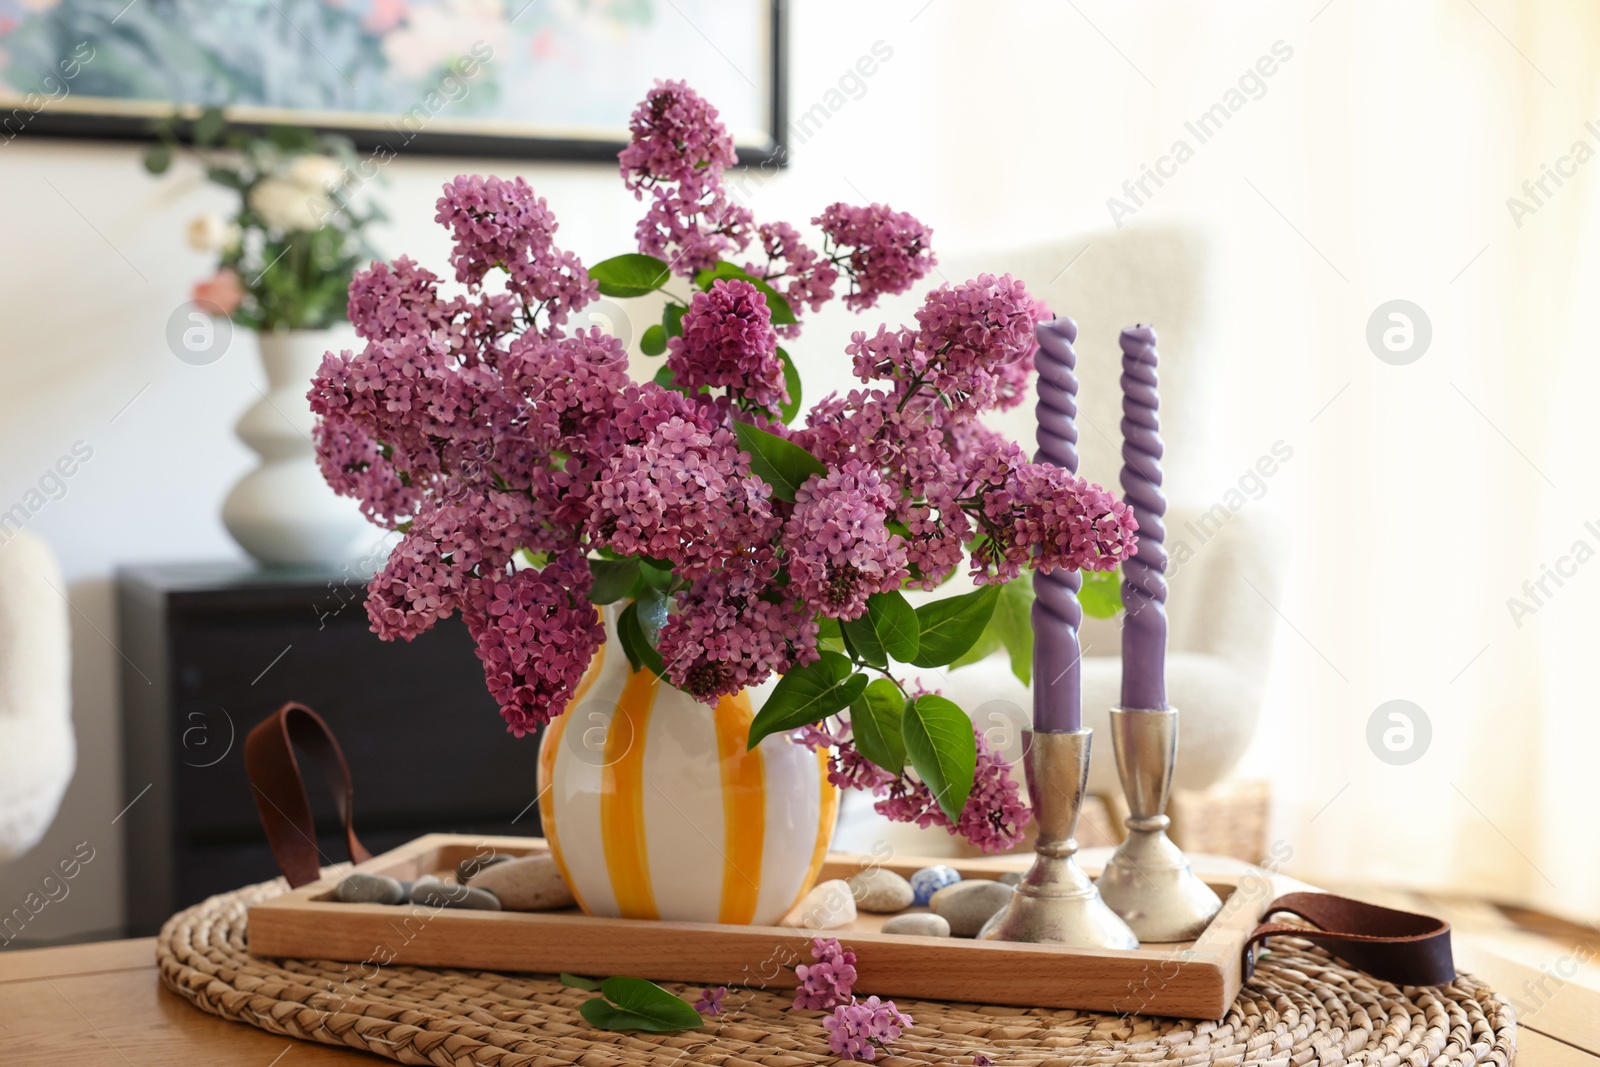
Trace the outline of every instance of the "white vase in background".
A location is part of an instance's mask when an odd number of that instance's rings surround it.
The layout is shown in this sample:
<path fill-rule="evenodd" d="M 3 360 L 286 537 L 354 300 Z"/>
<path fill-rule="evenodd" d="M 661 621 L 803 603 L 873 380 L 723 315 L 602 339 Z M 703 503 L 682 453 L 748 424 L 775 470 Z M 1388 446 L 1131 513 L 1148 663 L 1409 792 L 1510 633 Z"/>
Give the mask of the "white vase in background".
<path fill-rule="evenodd" d="M 365 520 L 355 499 L 335 495 L 318 468 L 313 442 L 314 419 L 306 395 L 325 352 L 361 346 L 352 328 L 344 325 L 324 330 L 277 331 L 259 334 L 259 351 L 269 384 L 265 393 L 244 412 L 235 427 L 236 433 L 262 461 L 235 485 L 223 504 L 223 521 L 231 536 L 255 559 L 266 566 L 300 566 L 337 564 L 353 558 L 378 531 Z"/>

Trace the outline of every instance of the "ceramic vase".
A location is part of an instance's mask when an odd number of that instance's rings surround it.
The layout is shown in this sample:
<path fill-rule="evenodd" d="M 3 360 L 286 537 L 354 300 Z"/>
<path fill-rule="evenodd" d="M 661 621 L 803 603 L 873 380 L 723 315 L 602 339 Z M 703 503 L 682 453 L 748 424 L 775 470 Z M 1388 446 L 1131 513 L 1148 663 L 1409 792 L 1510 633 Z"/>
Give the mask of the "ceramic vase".
<path fill-rule="evenodd" d="M 826 854 L 838 808 L 838 790 L 826 780 L 826 757 L 775 734 L 746 752 L 748 727 L 756 711 L 749 690 L 722 698 L 713 708 L 660 680 L 647 669 L 633 672 L 616 638 L 617 605 L 604 610 L 608 636 L 566 711 L 547 726 L 541 743 L 538 778 L 540 815 L 551 849 L 580 906 L 588 915 L 737 924 L 775 924 L 813 885 Z"/>
<path fill-rule="evenodd" d="M 340 564 L 352 558 L 379 533 L 363 518 L 355 499 L 335 495 L 317 465 L 312 435 L 315 420 L 305 395 L 326 351 L 360 347 L 353 329 L 347 326 L 325 330 L 277 331 L 255 335 L 269 386 L 236 422 L 236 433 L 261 461 L 232 488 L 224 503 L 222 517 L 231 536 L 255 559 L 266 566 L 323 566 Z"/>

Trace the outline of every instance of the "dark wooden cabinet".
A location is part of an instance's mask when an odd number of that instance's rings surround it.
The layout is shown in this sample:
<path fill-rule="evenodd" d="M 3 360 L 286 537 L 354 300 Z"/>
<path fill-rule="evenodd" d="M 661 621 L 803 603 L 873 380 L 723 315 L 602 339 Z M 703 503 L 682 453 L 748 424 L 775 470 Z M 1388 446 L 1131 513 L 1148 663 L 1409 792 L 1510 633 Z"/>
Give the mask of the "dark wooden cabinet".
<path fill-rule="evenodd" d="M 253 570 L 243 564 L 130 566 L 118 574 L 124 757 L 127 796 L 149 789 L 121 818 L 127 837 L 127 908 L 130 935 L 153 934 L 171 913 L 216 893 L 273 877 L 278 873 L 261 831 L 242 759 L 243 736 L 266 715 L 289 699 L 310 705 L 328 721 L 342 744 L 354 778 L 356 826 L 365 843 L 378 852 L 430 831 L 537 834 L 536 737 L 512 738 L 490 699 L 467 631 L 453 618 L 410 643 L 382 641 L 368 629 L 363 582 L 333 572 Z M 312 783 L 310 790 L 325 862 L 345 860 L 331 801 Z"/>

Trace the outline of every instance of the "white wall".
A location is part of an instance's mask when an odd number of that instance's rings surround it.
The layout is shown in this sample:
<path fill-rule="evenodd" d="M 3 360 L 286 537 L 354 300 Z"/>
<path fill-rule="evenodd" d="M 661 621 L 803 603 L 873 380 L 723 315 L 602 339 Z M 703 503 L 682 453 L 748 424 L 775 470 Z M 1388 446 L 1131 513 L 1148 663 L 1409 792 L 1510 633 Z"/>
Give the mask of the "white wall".
<path fill-rule="evenodd" d="M 1452 382 L 1497 420 L 1509 326 L 1495 295 L 1520 277 L 1502 201 L 1564 135 L 1534 146 L 1518 140 L 1518 97 L 1540 87 L 1492 18 L 1554 69 L 1553 132 L 1589 118 L 1588 75 L 1554 31 L 1530 43 L 1510 2 L 1459 11 L 1430 3 L 1397 10 L 1376 0 L 1213 6 L 1196 2 L 979 5 L 948 0 L 873 3 L 808 0 L 793 4 L 792 113 L 841 101 L 827 94 L 878 40 L 894 55 L 801 146 L 781 176 L 749 184 L 756 215 L 802 222 L 832 200 L 884 200 L 931 223 L 945 252 L 1001 248 L 1106 229 L 1108 202 L 1281 40 L 1294 50 L 1264 87 L 1139 210 L 1134 221 L 1171 218 L 1208 228 L 1217 243 L 1215 451 L 1174 495 L 1210 504 L 1279 437 L 1298 450 L 1262 505 L 1293 514 L 1301 548 L 1287 598 L 1277 688 L 1257 767 L 1284 768 L 1278 746 L 1291 737 L 1329 756 L 1305 772 L 1280 775 L 1283 828 L 1306 872 L 1363 863 L 1386 796 L 1402 787 L 1449 799 L 1450 764 L 1404 772 L 1369 759 L 1361 726 L 1379 700 L 1410 693 L 1438 708 L 1441 752 L 1457 760 L 1471 736 L 1444 729 L 1447 708 L 1488 706 L 1444 682 L 1501 619 L 1498 594 L 1436 577 L 1404 578 L 1419 552 L 1462 574 L 1497 550 L 1471 522 L 1438 517 L 1472 497 L 1480 467 L 1501 480 L 1492 502 L 1520 491 L 1530 473 L 1451 391 Z M 77 839 L 107 842 L 77 903 L 39 924 L 51 936 L 114 927 L 118 920 L 114 816 L 138 786 L 118 781 L 111 572 L 119 562 L 235 555 L 217 517 L 222 496 L 249 460 L 229 431 L 260 379 L 245 343 L 211 367 L 183 365 L 164 346 L 165 320 L 208 264 L 183 246 L 181 226 L 197 209 L 223 204 L 216 191 L 145 176 L 133 147 L 21 140 L 0 147 L 0 413 L 0 509 L 10 505 L 78 438 L 92 443 L 95 457 L 31 523 L 60 552 L 75 606 L 75 698 L 81 769 L 56 828 L 36 852 L 0 870 L 0 905 L 6 905 Z M 524 174 L 562 219 L 561 241 L 592 261 L 627 249 L 636 207 L 609 167 L 405 158 L 392 165 L 383 197 L 395 222 L 378 235 L 382 247 L 442 268 L 447 246 L 430 217 L 439 182 L 464 169 Z M 1435 354 L 1406 373 L 1373 359 L 1363 333 L 1372 308 L 1395 295 L 1423 302 L 1435 315 Z M 816 396 L 848 381 L 838 338 L 810 334 L 797 347 Z M 1424 868 L 1437 873 L 1468 837 L 1453 824 L 1425 835 Z M 1557 448 L 1539 422 L 1508 423 L 1505 431 L 1538 460 Z M 1498 853 L 1485 880 L 1509 886 L 1530 881 L 1510 853 Z M 1411 852 L 1391 842 L 1371 869 L 1401 876 Z M 1536 544 L 1497 573 L 1537 573 Z M 1500 639 L 1493 657 L 1537 654 Z M 1547 235 L 1584 220 L 1538 218 Z M 1433 531 L 1460 521 L 1464 536 L 1446 540 Z M 1578 193 L 1548 212 L 1580 211 Z M 647 87 L 649 70 L 618 73 Z M 1094 270 L 1093 249 L 1073 270 Z"/>

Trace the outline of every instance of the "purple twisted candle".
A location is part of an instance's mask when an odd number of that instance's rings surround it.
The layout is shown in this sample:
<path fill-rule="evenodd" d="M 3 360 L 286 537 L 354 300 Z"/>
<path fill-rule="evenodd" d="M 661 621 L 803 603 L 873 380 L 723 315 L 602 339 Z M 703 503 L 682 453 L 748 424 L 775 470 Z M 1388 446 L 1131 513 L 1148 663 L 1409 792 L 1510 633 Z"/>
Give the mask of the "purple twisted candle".
<path fill-rule="evenodd" d="M 1122 594 L 1126 612 L 1122 635 L 1122 708 L 1130 710 L 1165 710 L 1164 663 L 1167 637 L 1164 529 L 1165 497 L 1161 491 L 1163 446 L 1159 433 L 1156 334 L 1152 328 L 1143 324 L 1122 330 L 1123 373 L 1121 379 L 1123 397 L 1121 486 L 1138 523 L 1137 552 L 1123 563 Z"/>
<path fill-rule="evenodd" d="M 1034 634 L 1034 729 L 1038 731 L 1075 731 L 1081 728 L 1081 692 L 1079 630 L 1083 614 L 1078 598 L 1082 578 L 1076 570 L 1057 570 L 1047 575 L 1034 572 L 1033 583 L 1036 599 L 1031 611 Z M 1075 341 L 1078 329 L 1072 318 L 1060 317 L 1036 326 L 1039 349 L 1036 356 L 1038 383 L 1036 462 L 1055 464 L 1076 474 L 1078 467 L 1076 412 Z"/>

